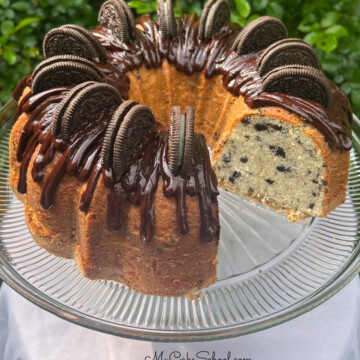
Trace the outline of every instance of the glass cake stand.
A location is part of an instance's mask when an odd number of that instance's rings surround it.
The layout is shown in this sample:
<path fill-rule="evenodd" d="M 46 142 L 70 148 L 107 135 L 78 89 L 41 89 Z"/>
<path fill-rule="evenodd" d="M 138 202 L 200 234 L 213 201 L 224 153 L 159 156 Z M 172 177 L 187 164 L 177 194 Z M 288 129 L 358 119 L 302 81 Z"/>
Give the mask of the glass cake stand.
<path fill-rule="evenodd" d="M 323 219 L 313 219 L 299 223 L 289 223 L 285 216 L 222 190 L 219 197 L 221 226 L 222 230 L 219 251 L 218 280 L 214 285 L 200 292 L 196 299 L 148 296 L 137 293 L 119 283 L 111 281 L 92 281 L 82 277 L 73 260 L 64 260 L 49 254 L 35 244 L 25 225 L 22 204 L 14 197 L 9 188 L 8 141 L 16 104 L 12 101 L 0 111 L 0 277 L 16 291 L 37 305 L 60 317 L 77 324 L 103 332 L 136 339 L 175 342 L 211 340 L 234 337 L 268 328 L 298 316 L 314 308 L 331 297 L 351 281 L 360 270 L 359 244 L 360 184 L 360 158 L 356 149 L 352 150 L 347 199 L 345 203 Z M 353 127 L 355 149 L 360 148 L 360 122 L 356 118 Z"/>

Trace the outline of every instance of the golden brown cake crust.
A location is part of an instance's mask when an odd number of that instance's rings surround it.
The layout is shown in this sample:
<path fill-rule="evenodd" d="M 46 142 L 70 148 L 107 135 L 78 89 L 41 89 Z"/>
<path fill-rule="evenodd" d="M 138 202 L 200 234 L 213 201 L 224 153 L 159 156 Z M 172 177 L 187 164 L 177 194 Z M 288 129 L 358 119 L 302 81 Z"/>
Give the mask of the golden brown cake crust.
<path fill-rule="evenodd" d="M 24 113 L 14 125 L 10 139 L 10 186 L 19 199 L 25 203 L 25 218 L 32 236 L 39 246 L 58 257 L 75 259 L 79 268 L 84 276 L 91 279 L 103 279 L 119 281 L 141 293 L 163 296 L 180 296 L 195 292 L 214 283 L 216 279 L 216 273 L 218 242 L 214 241 L 207 243 L 202 242 L 199 237 L 201 220 L 198 199 L 187 195 L 186 204 L 190 232 L 186 235 L 180 235 L 177 227 L 175 199 L 165 197 L 162 192 L 162 180 L 158 186 L 154 199 L 155 217 L 154 235 L 150 243 L 142 243 L 139 236 L 140 220 L 139 207 L 127 204 L 125 225 L 115 233 L 107 227 L 107 205 L 109 188 L 105 186 L 101 177 L 96 188 L 91 206 L 87 214 L 79 210 L 80 197 L 86 185 L 73 177 L 65 175 L 57 189 L 54 204 L 50 209 L 43 209 L 39 202 L 44 182 L 35 183 L 31 175 L 32 166 L 30 165 L 27 174 L 27 195 L 18 194 L 17 185 L 19 179 L 20 165 L 16 158 L 16 150 L 21 132 L 30 116 Z M 53 161 L 45 167 L 44 180 L 51 173 L 60 157 L 58 152 Z M 212 206 L 213 217 L 218 218 L 217 205 Z M 40 144 L 33 155 L 30 164 L 33 163 L 39 151 Z"/>

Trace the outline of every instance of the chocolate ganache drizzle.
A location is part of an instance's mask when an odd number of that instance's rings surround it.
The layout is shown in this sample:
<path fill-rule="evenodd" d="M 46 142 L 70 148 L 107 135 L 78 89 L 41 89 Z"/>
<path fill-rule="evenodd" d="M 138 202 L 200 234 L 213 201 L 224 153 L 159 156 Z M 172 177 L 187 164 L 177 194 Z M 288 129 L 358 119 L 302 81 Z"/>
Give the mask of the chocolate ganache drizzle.
<path fill-rule="evenodd" d="M 158 23 L 151 20 L 147 14 L 136 21 L 144 31 L 139 32 L 138 42 L 128 44 L 122 44 L 108 31 L 99 26 L 93 31 L 108 52 L 109 60 L 123 73 L 145 66 L 149 69 L 160 67 L 164 58 L 179 71 L 191 75 L 202 70 L 207 78 L 221 74 L 224 87 L 236 96 L 244 96 L 245 102 L 249 107 L 254 108 L 266 106 L 280 106 L 302 117 L 312 124 L 323 134 L 330 147 L 335 150 L 346 151 L 350 150 L 352 145 L 351 136 L 349 128 L 352 121 L 352 115 L 347 97 L 341 89 L 332 83 L 333 103 L 331 108 L 327 109 L 313 101 L 286 94 L 269 93 L 263 92 L 262 87 L 263 80 L 256 71 L 256 61 L 264 50 L 241 56 L 231 50 L 232 45 L 240 30 L 236 24 L 226 23 L 211 41 L 199 40 L 198 35 L 198 24 L 195 20 L 195 15 L 185 15 L 183 19 L 177 19 L 178 36 L 173 38 L 164 38 L 160 36 Z"/>
<path fill-rule="evenodd" d="M 203 135 L 196 135 L 193 163 L 194 174 L 187 178 L 172 175 L 167 166 L 167 133 L 158 128 L 150 132 L 129 163 L 129 169 L 120 181 L 116 182 L 111 170 L 104 169 L 101 164 L 101 148 L 107 126 L 114 110 L 101 113 L 96 121 L 85 125 L 66 142 L 53 136 L 51 126 L 56 108 L 73 87 L 65 86 L 50 89 L 35 95 L 30 92 L 22 98 L 15 116 L 15 122 L 22 113 L 27 113 L 29 117 L 22 131 L 16 155 L 21 167 L 18 189 L 19 193 L 26 193 L 26 174 L 36 148 L 40 145 L 31 174 L 35 182 L 43 182 L 41 204 L 46 210 L 53 205 L 58 185 L 65 174 L 75 176 L 81 181 L 87 183 L 85 191 L 81 194 L 80 210 L 86 213 L 89 209 L 96 186 L 101 176 L 109 189 L 108 202 L 108 226 L 115 231 L 120 229 L 124 221 L 124 209 L 127 202 L 140 207 L 141 220 L 140 239 L 145 242 L 150 241 L 154 230 L 154 197 L 161 178 L 163 183 L 163 192 L 166 197 L 175 197 L 177 206 L 177 219 L 179 234 L 185 234 L 189 231 L 185 201 L 187 195 L 198 198 L 201 217 L 200 236 L 203 242 L 219 238 L 219 228 L 217 216 L 212 213 L 211 205 L 216 203 L 217 191 L 217 180 L 211 168 L 209 156 Z M 150 69 L 161 67 L 164 58 L 187 76 L 203 70 L 207 79 L 221 73 L 224 87 L 236 96 L 243 95 L 247 105 L 253 108 L 270 105 L 283 107 L 303 117 L 323 134 L 329 145 L 333 150 L 348 151 L 351 147 L 351 136 L 347 129 L 352 119 L 347 99 L 341 89 L 333 85 L 332 89 L 334 100 L 331 109 L 326 109 L 317 103 L 289 95 L 262 92 L 262 80 L 256 72 L 256 61 L 261 51 L 241 57 L 230 49 L 240 30 L 237 25 L 226 23 L 212 41 L 198 40 L 198 25 L 195 21 L 195 15 L 186 16 L 177 22 L 178 36 L 173 38 L 163 38 L 159 33 L 159 26 L 146 15 L 136 21 L 143 31 L 137 30 L 138 40 L 125 44 L 121 43 L 108 31 L 99 26 L 93 32 L 107 50 L 108 62 L 103 64 L 96 63 L 104 76 L 105 82 L 115 87 L 124 99 L 128 99 L 130 82 L 126 72 L 145 66 Z M 14 99 L 19 100 L 25 88 L 32 85 L 30 75 L 14 91 Z M 44 168 L 56 159 L 56 163 L 49 174 L 44 177 Z"/>

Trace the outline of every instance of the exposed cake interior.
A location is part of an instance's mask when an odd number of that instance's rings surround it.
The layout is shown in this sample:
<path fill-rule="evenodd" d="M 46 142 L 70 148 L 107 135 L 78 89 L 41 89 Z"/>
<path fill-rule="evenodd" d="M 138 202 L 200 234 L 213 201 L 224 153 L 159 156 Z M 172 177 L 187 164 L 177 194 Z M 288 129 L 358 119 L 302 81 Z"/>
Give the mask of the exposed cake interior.
<path fill-rule="evenodd" d="M 255 115 L 246 117 L 235 126 L 221 154 L 214 163 L 215 171 L 221 184 L 237 193 L 248 195 L 274 207 L 312 216 L 318 216 L 322 213 L 326 182 L 324 181 L 326 166 L 323 157 L 314 141 L 305 134 L 304 128 L 309 127 L 305 122 L 297 127 L 273 117 Z"/>

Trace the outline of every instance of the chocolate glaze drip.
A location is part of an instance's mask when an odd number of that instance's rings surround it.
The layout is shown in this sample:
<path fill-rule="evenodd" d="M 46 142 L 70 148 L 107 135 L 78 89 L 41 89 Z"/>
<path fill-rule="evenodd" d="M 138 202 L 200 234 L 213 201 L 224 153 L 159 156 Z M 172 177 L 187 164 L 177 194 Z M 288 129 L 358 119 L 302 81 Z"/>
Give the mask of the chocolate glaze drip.
<path fill-rule="evenodd" d="M 31 86 L 31 81 L 32 77 L 33 76 L 29 75 L 23 79 L 14 90 L 12 96 L 13 94 L 13 98 L 17 101 L 19 101 L 19 100 L 22 95 L 24 90 L 27 86 Z"/>
<path fill-rule="evenodd" d="M 126 204 L 130 203 L 140 207 L 140 237 L 143 242 L 149 242 L 153 234 L 155 217 L 154 198 L 161 177 L 163 181 L 163 193 L 167 198 L 174 197 L 177 205 L 177 224 L 179 233 L 185 236 L 189 231 L 186 210 L 186 196 L 198 197 L 201 218 L 200 237 L 204 242 L 211 242 L 214 238 L 219 240 L 219 230 L 218 219 L 213 215 L 211 205 L 216 203 L 217 191 L 217 180 L 211 168 L 209 156 L 204 137 L 196 134 L 195 141 L 195 147 L 193 163 L 194 169 L 194 174 L 188 178 L 174 177 L 169 170 L 167 161 L 168 141 L 167 133 L 154 130 L 147 137 L 143 145 L 136 153 L 130 163 L 129 170 L 119 183 L 115 183 L 113 173 L 109 171 L 104 171 L 105 183 L 111 188 L 108 201 L 108 226 L 115 231 L 121 229 L 124 219 Z"/>
<path fill-rule="evenodd" d="M 350 127 L 352 116 L 348 100 L 340 88 L 333 84 L 333 95 L 334 100 L 331 109 L 326 109 L 312 101 L 285 94 L 270 94 L 262 91 L 262 80 L 256 72 L 256 62 L 262 51 L 244 56 L 240 56 L 231 50 L 231 46 L 240 29 L 235 24 L 225 24 L 213 40 L 208 42 L 197 39 L 198 25 L 195 21 L 195 15 L 185 15 L 183 19 L 178 21 L 178 37 L 162 39 L 157 23 L 145 15 L 136 21 L 144 31 L 140 33 L 139 42 L 123 45 L 108 31 L 99 26 L 93 32 L 108 51 L 110 62 L 114 63 L 121 71 L 125 72 L 137 69 L 143 65 L 150 69 L 160 67 L 164 59 L 175 66 L 177 70 L 189 75 L 202 70 L 207 78 L 222 73 L 224 87 L 236 96 L 244 96 L 246 104 L 252 108 L 268 106 L 280 106 L 302 117 L 317 128 L 324 136 L 330 147 L 335 150 L 346 151 L 350 150 L 352 145 Z"/>

